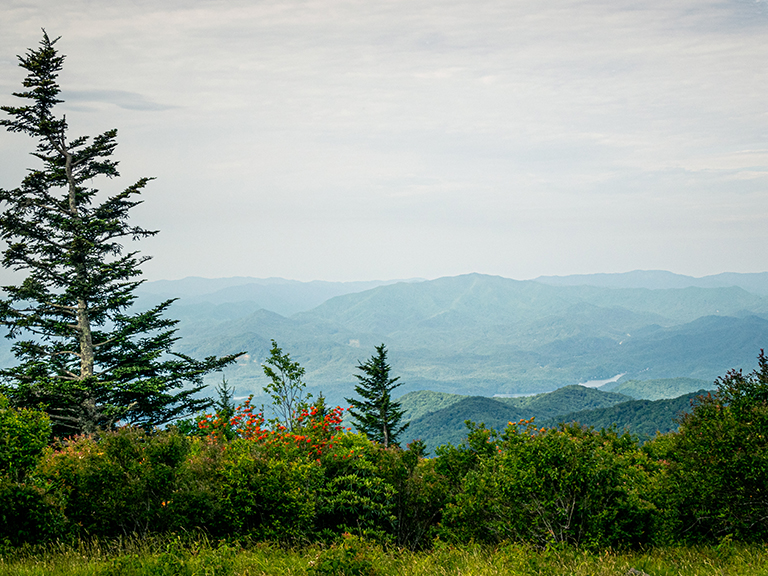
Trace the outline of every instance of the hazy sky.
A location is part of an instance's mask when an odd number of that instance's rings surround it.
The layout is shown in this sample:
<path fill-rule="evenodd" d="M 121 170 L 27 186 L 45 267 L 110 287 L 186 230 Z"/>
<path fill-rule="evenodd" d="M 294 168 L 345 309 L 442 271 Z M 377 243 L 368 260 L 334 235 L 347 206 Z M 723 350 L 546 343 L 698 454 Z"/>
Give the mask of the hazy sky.
<path fill-rule="evenodd" d="M 149 278 L 246 276 L 344 280 L 432 277 L 479 272 L 521 279 L 540 275 L 662 269 L 698 276 L 726 271 L 755 272 L 768 269 L 768 0 L 580 0 L 348 0 L 286 1 L 4 0 L 0 9 L 0 104 L 13 104 L 24 74 L 14 56 L 38 44 L 44 26 L 67 58 L 61 81 L 72 133 L 94 134 L 116 126 L 122 179 L 98 185 L 113 191 L 144 175 L 155 176 L 133 221 L 162 233 L 137 247 L 154 257 L 144 268 Z M 34 144 L 22 135 L 0 132 L 0 187 L 14 188 L 34 159 L 27 154 Z"/>

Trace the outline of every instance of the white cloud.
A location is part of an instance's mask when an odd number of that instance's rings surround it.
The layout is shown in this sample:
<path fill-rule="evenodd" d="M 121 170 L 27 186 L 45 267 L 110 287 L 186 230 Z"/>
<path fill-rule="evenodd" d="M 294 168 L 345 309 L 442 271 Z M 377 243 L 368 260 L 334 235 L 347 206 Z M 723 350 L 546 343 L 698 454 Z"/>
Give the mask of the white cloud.
<path fill-rule="evenodd" d="M 0 95 L 17 89 L 22 76 L 11 56 L 39 42 L 40 26 L 62 37 L 60 48 L 68 56 L 63 77 L 69 121 L 78 132 L 93 134 L 116 125 L 120 130 L 121 170 L 127 179 L 146 174 L 157 175 L 136 218 L 163 233 L 143 245 L 156 258 L 146 267 L 152 277 L 247 275 L 337 279 L 431 276 L 480 270 L 514 277 L 661 267 L 694 274 L 766 269 L 755 243 L 764 245 L 768 228 L 759 205 L 768 192 L 766 88 L 768 12 L 765 2 L 672 0 L 651 2 L 452 0 L 365 2 L 352 0 L 157 2 L 119 0 L 108 5 L 75 0 L 59 2 L 11 2 L 0 22 Z M 0 135 L 0 173 L 13 178 L 28 156 L 18 153 L 19 136 Z"/>

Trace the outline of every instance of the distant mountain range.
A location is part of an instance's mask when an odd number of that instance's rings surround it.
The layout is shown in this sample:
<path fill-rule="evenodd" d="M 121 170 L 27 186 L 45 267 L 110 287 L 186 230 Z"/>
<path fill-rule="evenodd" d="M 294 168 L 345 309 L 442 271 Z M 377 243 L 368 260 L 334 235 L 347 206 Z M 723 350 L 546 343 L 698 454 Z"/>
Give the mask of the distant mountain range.
<path fill-rule="evenodd" d="M 621 375 L 614 390 L 630 392 L 628 381 L 681 378 L 697 379 L 709 383 L 732 368 L 753 369 L 759 349 L 768 347 L 768 274 L 723 274 L 698 279 L 661 271 L 638 271 L 621 274 L 544 277 L 523 282 L 479 273 L 428 280 L 357 282 L 302 282 L 273 278 L 186 279 L 143 283 L 138 290 L 141 308 L 170 297 L 181 298 L 170 308 L 170 316 L 180 319 L 178 351 L 198 357 L 244 351 L 248 354 L 225 373 L 240 395 L 261 394 L 265 380 L 261 368 L 273 338 L 307 369 L 306 382 L 313 393 L 323 391 L 330 402 L 344 404 L 344 398 L 353 395 L 355 366 L 370 357 L 376 344 L 386 343 L 394 374 L 402 378 L 398 394 L 421 390 L 486 397 L 547 392 L 569 385 L 609 379 Z M 10 362 L 9 341 L 0 350 L 0 361 Z"/>
<path fill-rule="evenodd" d="M 583 285 L 613 288 L 681 289 L 690 287 L 707 288 L 738 287 L 750 292 L 761 295 L 768 295 L 768 272 L 754 273 L 724 273 L 697 278 L 658 270 L 637 270 L 632 272 L 609 274 L 597 274 L 558 276 L 541 276 L 535 280 L 549 285 L 570 286 Z"/>
<path fill-rule="evenodd" d="M 286 316 L 314 308 L 332 297 L 364 291 L 380 286 L 403 282 L 411 283 L 425 281 L 420 278 L 400 280 L 341 282 L 316 281 L 304 282 L 273 277 L 269 278 L 235 277 L 213 279 L 198 277 L 189 277 L 178 280 L 161 280 L 144 282 L 137 291 L 140 297 L 154 301 L 178 297 L 183 305 L 200 303 L 219 304 L 249 302 L 261 308 Z M 535 282 L 556 286 L 590 286 L 612 288 L 678 289 L 693 287 L 704 288 L 717 288 L 738 287 L 758 295 L 768 295 L 768 272 L 754 273 L 724 273 L 697 278 L 659 270 L 637 270 L 624 273 L 557 276 L 539 276 Z"/>
<path fill-rule="evenodd" d="M 181 280 L 163 280 L 146 282 L 139 287 L 137 293 L 142 300 L 154 303 L 172 298 L 179 298 L 181 305 L 251 303 L 253 309 L 265 309 L 286 316 L 311 309 L 333 297 L 363 291 L 380 286 L 400 282 L 404 280 L 344 282 L 331 282 L 319 281 L 303 282 L 278 278 L 266 278 L 238 277 L 214 279 L 195 277 L 189 277 Z M 422 279 L 412 279 L 403 282 L 419 281 Z"/>
<path fill-rule="evenodd" d="M 692 377 L 710 383 L 731 368 L 752 369 L 758 350 L 768 342 L 768 274 L 726 274 L 699 279 L 659 271 L 583 276 L 518 281 L 494 276 L 474 274 L 423 281 L 356 283 L 295 282 L 278 279 L 193 279 L 147 283 L 140 288 L 144 302 L 180 294 L 170 313 L 181 320 L 179 350 L 197 356 L 247 350 L 248 356 L 226 374 L 241 394 L 260 393 L 264 380 L 260 366 L 267 354 L 272 337 L 307 369 L 307 383 L 314 392 L 322 390 L 331 401 L 342 403 L 353 391 L 355 365 L 371 356 L 375 344 L 386 343 L 394 373 L 402 378 L 400 393 L 425 389 L 455 394 L 488 396 L 551 391 L 559 387 L 625 375 L 618 381 Z M 698 283 L 730 285 L 701 287 Z"/>

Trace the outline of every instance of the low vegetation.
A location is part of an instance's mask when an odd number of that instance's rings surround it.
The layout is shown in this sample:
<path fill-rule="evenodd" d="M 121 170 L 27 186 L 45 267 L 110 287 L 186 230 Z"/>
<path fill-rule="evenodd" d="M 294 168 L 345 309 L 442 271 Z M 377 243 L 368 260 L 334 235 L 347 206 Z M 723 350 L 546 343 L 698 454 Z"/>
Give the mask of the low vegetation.
<path fill-rule="evenodd" d="M 78 542 L 75 546 L 52 545 L 44 548 L 26 549 L 0 559 L 0 576 L 238 576 L 242 575 L 281 576 L 289 574 L 300 576 L 332 575 L 337 576 L 443 576 L 461 574 L 480 576 L 536 576 L 544 574 L 582 576 L 618 576 L 647 574 L 653 576 L 759 576 L 768 574 L 768 554 L 763 546 L 736 544 L 728 542 L 712 547 L 667 547 L 644 551 L 593 551 L 568 547 L 551 547 L 543 551 L 527 545 L 507 543 L 496 547 L 469 545 L 460 547 L 439 546 L 427 553 L 385 548 L 350 535 L 334 545 L 287 548 L 266 543 L 214 540 L 204 535 L 185 534 L 158 538 L 128 538 L 107 542 L 92 540 Z"/>
<path fill-rule="evenodd" d="M 761 352 L 758 369 L 746 376 L 734 371 L 717 381 L 718 391 L 697 398 L 691 413 L 682 417 L 679 431 L 657 436 L 641 446 L 633 436 L 610 429 L 595 430 L 575 423 L 551 428 L 539 427 L 533 419 L 509 423 L 503 433 L 470 423 L 463 443 L 439 447 L 435 458 L 424 458 L 424 443 L 386 447 L 342 426 L 343 409 L 328 409 L 320 399 L 297 414 L 292 429 L 270 423 L 246 401 L 225 417 L 221 410 L 161 431 L 130 427 L 60 440 L 48 447 L 37 440 L 50 423 L 44 414 L 2 407 L 0 504 L 3 569 L 32 574 L 54 567 L 63 574 L 203 574 L 270 573 L 274 565 L 297 574 L 395 574 L 467 570 L 473 573 L 615 573 L 635 567 L 650 574 L 676 573 L 709 574 L 759 573 L 765 569 L 768 537 L 768 360 Z M 77 552 L 88 559 L 75 567 L 72 558 Z"/>

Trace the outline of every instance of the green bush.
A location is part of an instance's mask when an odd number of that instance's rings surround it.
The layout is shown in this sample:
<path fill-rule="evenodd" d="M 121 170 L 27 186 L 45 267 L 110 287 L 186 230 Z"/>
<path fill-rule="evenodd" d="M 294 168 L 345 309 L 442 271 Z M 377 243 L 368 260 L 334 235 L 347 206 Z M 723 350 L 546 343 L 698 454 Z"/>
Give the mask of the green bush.
<path fill-rule="evenodd" d="M 0 544 L 15 546 L 26 544 L 40 544 L 66 535 L 67 527 L 66 519 L 57 501 L 42 488 L 26 483 L 19 483 L 9 479 L 0 478 Z"/>
<path fill-rule="evenodd" d="M 212 442 L 203 438 L 195 438 L 191 440 L 190 451 L 182 465 L 179 475 L 179 484 L 171 499 L 167 504 L 175 528 L 187 530 L 200 529 L 218 536 L 223 536 L 231 533 L 231 526 L 226 517 L 225 499 L 223 498 L 219 480 L 226 442 Z"/>
<path fill-rule="evenodd" d="M 54 498 L 42 487 L 29 478 L 30 473 L 41 459 L 51 433 L 50 419 L 44 412 L 27 409 L 17 409 L 10 407 L 7 398 L 0 394 L 0 543 L 13 546 L 25 543 L 39 543 L 63 535 L 65 528 L 65 519 Z"/>
<path fill-rule="evenodd" d="M 166 530 L 174 524 L 169 505 L 179 485 L 181 466 L 189 450 L 189 439 L 171 431 L 148 434 L 141 429 L 126 427 L 113 432 L 104 432 L 99 437 L 81 436 L 70 439 L 44 457 L 38 469 L 38 475 L 52 484 L 64 502 L 66 518 L 86 534 L 104 536 Z"/>
<path fill-rule="evenodd" d="M 320 466 L 286 444 L 278 441 L 273 446 L 266 446 L 250 440 L 238 439 L 224 444 L 216 475 L 215 497 L 220 501 L 224 524 L 222 528 L 232 533 L 249 533 L 259 538 L 281 540 L 301 538 L 311 534 L 315 513 L 316 492 L 319 486 L 321 474 Z"/>
<path fill-rule="evenodd" d="M 729 535 L 741 541 L 768 541 L 768 360 L 761 350 L 758 369 L 746 376 L 734 370 L 717 381 L 717 393 L 699 397 L 691 413 L 681 417 L 679 433 L 671 436 L 662 455 L 666 471 L 660 491 L 667 510 L 667 522 L 672 531 L 671 536 L 679 540 L 697 542 L 717 542 Z"/>
<path fill-rule="evenodd" d="M 654 465 L 628 435 L 619 436 L 613 431 L 595 431 L 574 425 L 563 425 L 557 429 L 537 429 L 530 423 L 524 426 L 510 425 L 495 445 L 495 454 L 483 456 L 475 469 L 469 471 L 462 479 L 461 490 L 446 508 L 444 527 L 451 538 L 465 541 L 469 539 L 495 543 L 507 540 L 530 542 L 540 546 L 562 543 L 599 546 L 636 545 L 648 540 L 654 508 L 643 491 Z"/>
<path fill-rule="evenodd" d="M 380 547 L 361 538 L 350 534 L 344 534 L 342 541 L 319 553 L 317 557 L 310 562 L 308 573 L 312 576 L 377 576 L 384 573 L 378 569 L 383 553 Z"/>
<path fill-rule="evenodd" d="M 336 436 L 332 449 L 320 461 L 322 465 L 322 484 L 319 491 L 316 524 L 317 531 L 321 536 L 333 538 L 344 532 L 350 532 L 381 540 L 387 538 L 395 522 L 393 511 L 395 490 L 382 476 L 380 465 L 383 448 L 360 434 L 347 433 Z"/>
<path fill-rule="evenodd" d="M 50 418 L 44 412 L 27 409 L 15 409 L 10 407 L 7 398 L 0 394 L 0 476 L 5 476 L 20 482 L 28 472 L 36 465 L 49 441 L 51 432 Z"/>
<path fill-rule="evenodd" d="M 391 485 L 394 491 L 392 499 L 392 512 L 394 519 L 392 530 L 395 544 L 399 547 L 406 547 L 412 550 L 422 549 L 429 546 L 434 536 L 434 531 L 442 516 L 442 510 L 447 500 L 448 488 L 446 480 L 436 469 L 436 459 L 423 459 L 424 444 L 418 441 L 408 445 L 406 451 L 394 446 L 380 452 L 378 463 L 379 473 L 387 484 Z"/>

